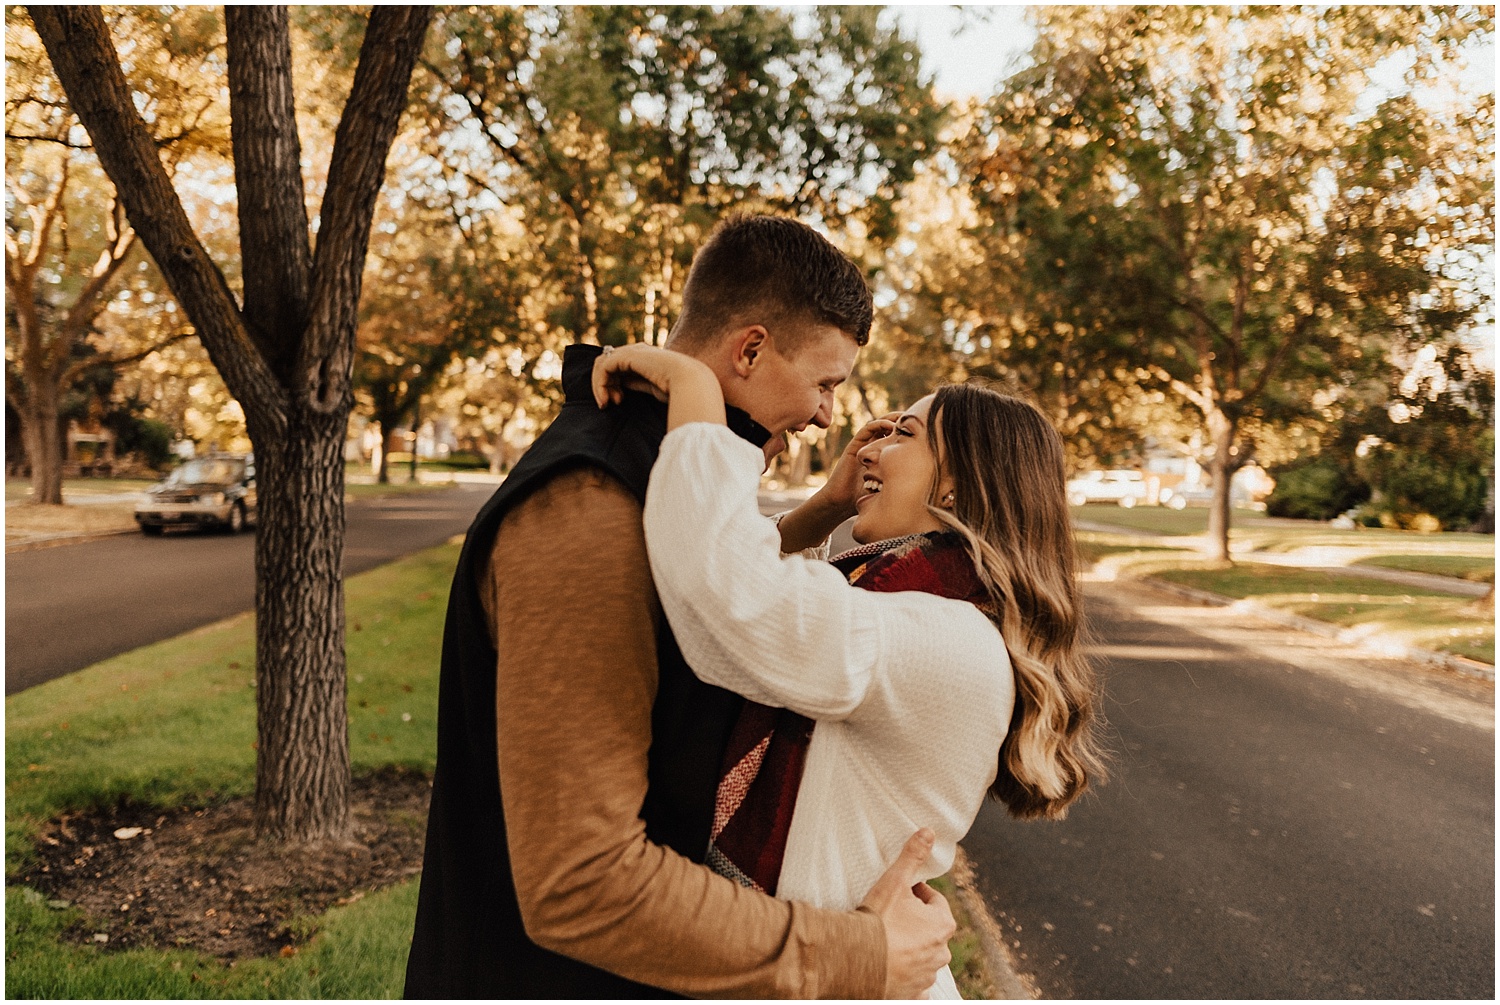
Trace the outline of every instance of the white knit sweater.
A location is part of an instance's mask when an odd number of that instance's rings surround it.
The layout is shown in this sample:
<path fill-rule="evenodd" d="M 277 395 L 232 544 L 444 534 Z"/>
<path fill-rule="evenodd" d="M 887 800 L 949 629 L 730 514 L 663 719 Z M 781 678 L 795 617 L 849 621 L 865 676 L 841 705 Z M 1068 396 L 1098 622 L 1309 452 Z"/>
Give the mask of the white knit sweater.
<path fill-rule="evenodd" d="M 832 565 L 780 554 L 778 530 L 758 512 L 757 496 L 763 453 L 720 425 L 695 422 L 668 433 L 652 473 L 644 513 L 647 548 L 657 589 L 680 649 L 699 678 L 764 704 L 792 709 L 816 720 L 778 885 L 778 896 L 835 909 L 854 909 L 918 827 L 932 827 L 938 839 L 921 878 L 940 876 L 952 866 L 956 844 L 968 831 L 997 772 L 997 756 L 1011 717 L 1015 685 L 1008 655 L 997 628 L 972 604 L 919 592 L 881 593 L 853 588 Z M 956 997 L 945 970 L 930 996 Z"/>

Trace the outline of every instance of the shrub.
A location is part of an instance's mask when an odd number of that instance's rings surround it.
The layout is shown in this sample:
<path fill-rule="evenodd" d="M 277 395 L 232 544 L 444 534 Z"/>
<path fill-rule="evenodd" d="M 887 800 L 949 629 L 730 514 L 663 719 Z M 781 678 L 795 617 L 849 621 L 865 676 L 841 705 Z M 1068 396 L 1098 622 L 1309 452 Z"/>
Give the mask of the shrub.
<path fill-rule="evenodd" d="M 1321 456 L 1310 461 L 1275 472 L 1276 486 L 1267 501 L 1267 513 L 1273 516 L 1318 520 L 1328 520 L 1369 498 L 1370 490 L 1332 457 Z"/>
<path fill-rule="evenodd" d="M 441 460 L 443 464 L 454 469 L 488 469 L 490 465 L 489 459 L 478 453 L 470 451 L 456 451 Z"/>
<path fill-rule="evenodd" d="M 1358 460 L 1359 470 L 1377 491 L 1370 505 L 1378 512 L 1389 515 L 1397 525 L 1414 529 L 1419 516 L 1426 515 L 1445 529 L 1456 530 L 1469 528 L 1484 512 L 1489 482 L 1485 462 L 1493 447 L 1493 433 L 1486 431 L 1473 446 L 1454 443 L 1381 443 Z"/>
<path fill-rule="evenodd" d="M 117 436 L 117 451 L 137 453 L 148 465 L 159 470 L 168 466 L 173 458 L 171 447 L 173 436 L 171 428 L 164 423 L 153 419 L 135 419 L 127 428 L 126 436 Z"/>

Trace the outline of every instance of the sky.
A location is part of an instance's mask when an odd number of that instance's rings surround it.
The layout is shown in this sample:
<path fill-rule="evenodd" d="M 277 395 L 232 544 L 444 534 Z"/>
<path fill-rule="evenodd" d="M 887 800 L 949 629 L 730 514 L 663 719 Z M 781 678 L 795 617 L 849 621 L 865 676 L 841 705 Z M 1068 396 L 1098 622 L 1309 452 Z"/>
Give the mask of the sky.
<path fill-rule="evenodd" d="M 924 5 L 892 5 L 888 9 L 905 30 L 916 35 L 929 70 L 934 74 L 936 90 L 946 97 L 987 96 L 1004 76 L 1009 65 L 1028 50 L 1036 35 L 1024 21 L 1025 4 L 973 5 L 928 4 Z M 1493 38 L 1486 44 L 1475 47 L 1461 77 L 1470 88 L 1495 89 L 1495 56 Z M 1400 67 L 1393 66 L 1393 85 L 1399 78 Z"/>
<path fill-rule="evenodd" d="M 1005 76 L 1010 63 L 1029 49 L 1036 33 L 1024 22 L 1024 5 L 959 6 L 957 5 L 894 5 L 888 8 L 903 28 L 916 36 L 929 69 L 934 73 L 935 88 L 941 96 L 953 98 L 988 95 Z"/>

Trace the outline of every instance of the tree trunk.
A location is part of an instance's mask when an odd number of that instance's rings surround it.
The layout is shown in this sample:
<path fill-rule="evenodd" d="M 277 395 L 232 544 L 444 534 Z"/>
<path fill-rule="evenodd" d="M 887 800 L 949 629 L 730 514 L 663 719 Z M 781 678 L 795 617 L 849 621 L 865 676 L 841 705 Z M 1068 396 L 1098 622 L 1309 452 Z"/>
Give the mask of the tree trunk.
<path fill-rule="evenodd" d="M 371 9 L 353 81 L 333 142 L 312 263 L 300 247 L 308 242 L 290 85 L 290 33 L 284 11 L 236 8 L 227 20 L 232 129 L 241 220 L 241 264 L 247 296 L 258 302 L 241 309 L 227 281 L 197 236 L 136 105 L 101 11 L 96 7 L 34 5 L 29 11 L 60 82 L 137 231 L 230 391 L 244 409 L 258 464 L 260 530 L 256 546 L 258 734 L 256 817 L 258 833 L 287 842 L 340 836 L 347 831 L 349 783 L 342 576 L 344 452 L 358 305 L 371 219 L 432 8 L 398 4 Z M 276 214 L 275 220 L 242 222 L 254 213 Z"/>
<path fill-rule="evenodd" d="M 278 840 L 293 841 L 342 836 L 348 829 L 349 760 L 348 756 L 344 601 L 342 576 L 344 533 L 344 446 L 347 412 L 323 415 L 305 409 L 294 415 L 284 438 L 254 435 L 259 488 L 256 550 L 257 616 L 256 620 L 258 741 L 255 818 L 258 832 Z"/>
<path fill-rule="evenodd" d="M 576 266 L 574 301 L 574 336 L 578 342 L 599 344 L 598 323 L 598 298 L 597 279 L 593 262 L 593 243 L 584 239 L 583 232 L 583 211 L 573 203 L 568 202 L 571 218 L 569 232 L 570 246 Z"/>
<path fill-rule="evenodd" d="M 1208 467 L 1212 483 L 1213 495 L 1210 507 L 1207 535 L 1211 555 L 1219 561 L 1230 561 L 1229 540 L 1231 521 L 1230 483 L 1237 467 L 1233 453 L 1236 423 L 1221 411 L 1216 410 L 1209 414 L 1207 423 L 1213 447 L 1213 454 Z"/>
<path fill-rule="evenodd" d="M 410 455 L 409 460 L 409 484 L 417 483 L 418 461 L 418 443 L 420 427 L 420 398 L 417 398 L 412 407 Z"/>
<path fill-rule="evenodd" d="M 29 386 L 22 416 L 22 436 L 31 471 L 31 504 L 61 505 L 63 501 L 61 488 L 63 455 L 62 444 L 62 429 L 56 388 L 43 381 L 38 381 Z"/>
<path fill-rule="evenodd" d="M 377 484 L 389 484 L 389 458 L 392 422 L 383 416 L 377 415 L 374 420 L 380 431 L 380 444 L 378 456 Z"/>

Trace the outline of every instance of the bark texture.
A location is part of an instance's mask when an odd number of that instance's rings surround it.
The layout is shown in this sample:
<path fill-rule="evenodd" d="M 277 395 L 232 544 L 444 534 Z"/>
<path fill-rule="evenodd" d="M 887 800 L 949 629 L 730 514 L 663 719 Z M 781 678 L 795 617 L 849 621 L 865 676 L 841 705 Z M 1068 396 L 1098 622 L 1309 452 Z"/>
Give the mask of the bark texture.
<path fill-rule="evenodd" d="M 346 415 L 304 411 L 289 423 L 298 434 L 264 447 L 257 441 L 258 525 L 256 548 L 256 589 L 257 702 L 256 823 L 262 833 L 292 839 L 342 835 L 348 828 L 349 772 L 347 725 L 344 598 L 342 572 L 345 529 L 343 453 Z"/>
<path fill-rule="evenodd" d="M 158 157 L 155 143 L 135 107 L 102 16 L 96 7 L 30 7 L 30 12 L 60 80 L 144 242 L 245 414 L 257 458 L 259 532 L 256 546 L 258 734 L 256 820 L 262 834 L 289 842 L 341 836 L 347 829 L 349 787 L 342 575 L 344 531 L 343 458 L 360 282 L 374 207 L 431 9 L 377 5 L 371 12 L 351 93 L 336 133 L 315 253 L 310 248 L 294 110 L 287 15 L 283 8 L 229 8 L 226 12 L 233 142 L 242 240 L 243 311 L 195 234 Z"/>
<path fill-rule="evenodd" d="M 244 270 L 244 318 L 251 335 L 256 339 L 278 379 L 285 385 L 292 366 L 291 354 L 306 326 L 312 259 L 295 112 L 289 32 L 286 7 L 232 5 L 225 8 L 232 134 L 242 257 L 255 266 Z"/>
<path fill-rule="evenodd" d="M 1234 475 L 1245 463 L 1248 458 L 1244 456 L 1236 441 L 1237 422 L 1222 410 L 1214 409 L 1205 417 L 1212 440 L 1213 453 L 1208 466 L 1212 483 L 1213 494 L 1209 512 L 1207 535 L 1213 557 L 1221 561 L 1230 561 L 1229 534 L 1231 523 L 1231 482 Z"/>
<path fill-rule="evenodd" d="M 38 384 L 26 396 L 25 407 L 18 409 L 22 426 L 22 439 L 31 473 L 31 495 L 29 503 L 41 505 L 61 505 L 63 501 L 61 489 L 62 475 L 62 432 L 56 386 Z"/>

